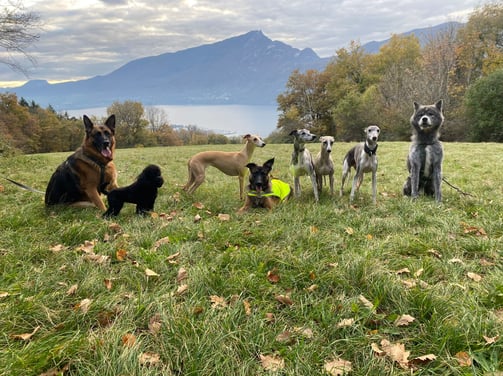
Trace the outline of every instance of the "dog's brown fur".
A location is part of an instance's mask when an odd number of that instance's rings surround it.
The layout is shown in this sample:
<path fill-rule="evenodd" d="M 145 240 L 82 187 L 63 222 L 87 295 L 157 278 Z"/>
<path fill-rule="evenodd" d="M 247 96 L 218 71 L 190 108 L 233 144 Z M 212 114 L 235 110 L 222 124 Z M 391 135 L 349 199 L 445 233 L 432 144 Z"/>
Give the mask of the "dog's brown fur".
<path fill-rule="evenodd" d="M 103 125 L 96 125 L 84 114 L 85 136 L 82 145 L 58 167 L 51 177 L 46 190 L 45 201 L 46 205 L 63 204 L 80 207 L 97 206 L 100 210 L 105 211 L 106 207 L 101 197 L 101 193 L 118 188 L 117 181 L 117 172 L 113 161 L 115 152 L 115 116 L 111 115 Z"/>
<path fill-rule="evenodd" d="M 291 188 L 287 188 L 288 195 L 282 198 L 278 196 L 272 190 L 271 182 L 279 179 L 271 179 L 270 174 L 275 159 L 273 158 L 265 162 L 263 166 L 256 165 L 255 163 L 248 163 L 246 166 L 250 171 L 248 191 L 244 205 L 238 210 L 238 214 L 242 214 L 252 208 L 265 208 L 271 210 L 282 201 L 288 199 L 292 192 Z"/>

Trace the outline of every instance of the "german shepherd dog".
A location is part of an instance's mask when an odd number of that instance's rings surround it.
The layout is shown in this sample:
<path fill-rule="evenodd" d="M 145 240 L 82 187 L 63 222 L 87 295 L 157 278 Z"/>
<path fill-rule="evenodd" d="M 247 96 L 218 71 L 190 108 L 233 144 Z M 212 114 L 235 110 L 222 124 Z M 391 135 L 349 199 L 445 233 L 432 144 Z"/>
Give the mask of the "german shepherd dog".
<path fill-rule="evenodd" d="M 103 125 L 94 125 L 85 114 L 83 120 L 85 127 L 85 135 L 83 144 L 58 167 L 51 177 L 45 193 L 45 202 L 47 206 L 62 204 L 80 207 L 95 206 L 105 212 L 106 207 L 100 195 L 117 187 L 117 172 L 113 161 L 115 149 L 115 115 L 110 115 Z"/>
<path fill-rule="evenodd" d="M 118 216 L 125 202 L 136 204 L 136 214 L 142 215 L 153 210 L 155 201 L 158 193 L 158 188 L 162 186 L 164 182 L 159 166 L 155 165 L 147 165 L 133 183 L 128 186 L 117 188 L 107 193 L 108 203 L 109 208 L 103 215 L 103 217 Z"/>
<path fill-rule="evenodd" d="M 250 207 L 255 208 L 265 208 L 270 210 L 280 202 L 285 200 L 290 197 L 292 191 L 290 185 L 278 179 L 270 178 L 269 174 L 272 169 L 274 158 L 272 158 L 264 163 L 262 167 L 253 163 L 249 163 L 245 166 L 250 169 L 248 192 L 243 206 L 239 209 L 238 214 L 241 214 L 247 211 Z"/>

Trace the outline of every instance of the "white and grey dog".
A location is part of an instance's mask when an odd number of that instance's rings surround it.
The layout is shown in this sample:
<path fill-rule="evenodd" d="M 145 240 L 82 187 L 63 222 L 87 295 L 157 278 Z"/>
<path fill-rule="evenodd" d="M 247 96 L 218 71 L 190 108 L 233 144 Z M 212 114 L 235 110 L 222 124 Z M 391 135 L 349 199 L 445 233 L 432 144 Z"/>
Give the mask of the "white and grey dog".
<path fill-rule="evenodd" d="M 443 102 L 440 100 L 431 105 L 421 105 L 414 101 L 414 112 L 410 120 L 413 130 L 412 141 L 409 152 L 407 162 L 407 167 L 409 171 L 409 175 L 403 187 L 403 194 L 413 198 L 417 198 L 421 190 L 426 195 L 434 196 L 437 202 L 441 202 L 442 198 L 441 184 L 442 176 L 443 146 L 439 140 L 439 130 L 442 125 L 444 120 L 443 111 Z"/>
<path fill-rule="evenodd" d="M 377 186 L 377 172 L 378 162 L 376 153 L 378 146 L 377 142 L 380 132 L 380 128 L 376 125 L 370 125 L 364 129 L 366 136 L 366 138 L 364 142 L 358 144 L 349 150 L 344 159 L 343 163 L 340 194 L 342 197 L 345 180 L 352 167 L 356 170 L 350 195 L 350 202 L 352 202 L 356 191 L 358 191 L 362 182 L 364 173 L 372 172 L 372 193 L 373 203 L 376 204 Z"/>
<path fill-rule="evenodd" d="M 294 137 L 294 150 L 293 152 L 290 166 L 291 172 L 294 178 L 294 193 L 296 197 L 299 197 L 301 193 L 300 180 L 300 176 L 309 175 L 312 183 L 316 203 L 319 199 L 316 176 L 313 159 L 309 150 L 305 148 L 305 143 L 311 141 L 315 140 L 316 136 L 306 129 L 299 129 L 291 131 L 290 135 Z"/>
<path fill-rule="evenodd" d="M 334 191 L 334 164 L 331 156 L 332 148 L 334 141 L 334 137 L 330 136 L 321 136 L 319 139 L 321 143 L 321 150 L 317 155 L 314 160 L 315 171 L 317 180 L 317 186 L 319 193 L 321 193 L 323 184 L 323 176 L 329 176 L 329 180 L 330 194 L 333 195 Z"/>

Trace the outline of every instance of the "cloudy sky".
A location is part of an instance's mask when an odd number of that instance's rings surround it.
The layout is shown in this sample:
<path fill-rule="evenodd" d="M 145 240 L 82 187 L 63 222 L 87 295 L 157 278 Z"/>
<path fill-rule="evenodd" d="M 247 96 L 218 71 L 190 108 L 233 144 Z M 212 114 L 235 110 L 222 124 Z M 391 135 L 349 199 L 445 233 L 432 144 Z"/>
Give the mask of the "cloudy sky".
<path fill-rule="evenodd" d="M 13 71 L 4 64 L 0 64 L 0 87 L 20 85 L 28 79 L 43 79 L 53 82 L 81 79 L 106 74 L 135 59 L 184 49 L 218 41 L 254 30 L 260 30 L 271 39 L 281 41 L 299 49 L 310 47 L 321 57 L 333 56 L 337 49 L 348 46 L 350 40 L 365 42 L 384 40 L 393 34 L 436 25 L 449 21 L 464 22 L 471 11 L 490 0 L 312 0 L 73 0 L 14 0 L 22 2 L 26 10 L 39 14 L 41 23 L 40 39 L 26 51 L 37 61 L 32 67 L 26 60 L 19 60 L 28 70 L 28 77 Z M 1 10 L 10 0 L 0 0 Z M 0 50 L 0 60 L 5 58 L 5 51 Z"/>

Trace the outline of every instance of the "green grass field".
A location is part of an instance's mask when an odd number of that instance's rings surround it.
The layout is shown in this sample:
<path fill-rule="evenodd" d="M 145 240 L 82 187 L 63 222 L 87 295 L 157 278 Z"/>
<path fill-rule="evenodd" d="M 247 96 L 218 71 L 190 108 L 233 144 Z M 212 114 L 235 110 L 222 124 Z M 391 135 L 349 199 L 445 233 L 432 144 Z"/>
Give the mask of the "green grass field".
<path fill-rule="evenodd" d="M 0 178 L 0 375 L 325 375 L 503 375 L 503 193 L 502 144 L 445 144 L 444 177 L 468 196 L 443 183 L 444 202 L 438 206 L 430 197 L 412 201 L 401 196 L 401 188 L 407 176 L 405 164 L 409 143 L 381 142 L 379 147 L 378 200 L 376 207 L 371 201 L 370 176 L 366 176 L 354 206 L 348 206 L 349 183 L 343 197 L 331 197 L 325 188 L 317 205 L 307 176 L 302 179 L 303 194 L 268 213 L 257 209 L 239 217 L 238 179 L 208 168 L 205 182 L 190 198 L 181 189 L 187 178 L 186 160 L 196 152 L 207 149 L 238 150 L 240 145 L 132 149 L 116 151 L 119 185 L 128 185 L 147 163 L 160 164 L 165 179 L 152 216 L 136 218 L 133 205 L 127 205 L 116 220 L 103 220 L 96 209 L 45 208 L 41 194 L 24 191 Z M 69 153 L 0 157 L 0 174 L 44 191 L 50 175 Z M 277 160 L 272 175 L 291 182 L 288 169 L 292 145 L 269 145 L 256 151 L 251 161 L 261 164 L 272 156 Z M 333 157 L 336 164 L 336 193 L 339 189 L 342 158 L 351 145 L 336 143 Z M 308 147 L 315 154 L 320 146 L 315 143 Z"/>

